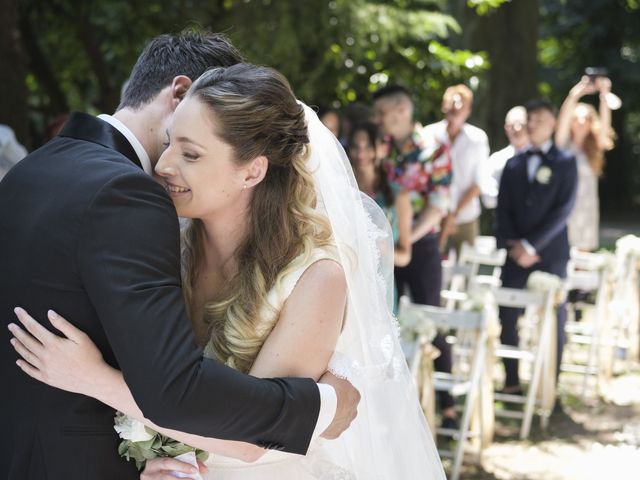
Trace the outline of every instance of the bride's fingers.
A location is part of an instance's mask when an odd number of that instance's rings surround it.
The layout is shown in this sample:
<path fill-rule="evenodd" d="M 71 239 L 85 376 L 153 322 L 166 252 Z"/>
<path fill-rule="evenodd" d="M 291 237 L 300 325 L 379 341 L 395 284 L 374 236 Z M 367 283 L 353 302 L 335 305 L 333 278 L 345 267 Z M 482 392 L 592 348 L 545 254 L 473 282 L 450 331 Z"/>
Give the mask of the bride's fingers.
<path fill-rule="evenodd" d="M 41 372 L 36 368 L 24 360 L 20 359 L 16 363 L 21 370 L 31 377 L 41 382 L 46 383 L 43 378 Z"/>
<path fill-rule="evenodd" d="M 15 324 L 9 324 L 8 328 L 13 335 L 18 340 L 27 348 L 32 352 L 39 355 L 42 351 L 43 347 L 42 343 L 35 338 L 24 330 L 19 326 Z"/>
<path fill-rule="evenodd" d="M 58 338 L 48 330 L 32 317 L 23 309 L 17 306 L 14 311 L 19 320 L 26 329 L 43 344 L 49 343 Z"/>
<path fill-rule="evenodd" d="M 49 319 L 53 326 L 58 330 L 64 335 L 75 343 L 77 343 L 87 335 L 83 331 L 74 326 L 63 317 L 52 310 L 49 310 L 47 313 Z"/>
<path fill-rule="evenodd" d="M 36 368 L 41 368 L 41 363 L 39 357 L 31 351 L 21 342 L 17 338 L 12 338 L 10 342 L 18 354 L 28 363 Z"/>
<path fill-rule="evenodd" d="M 164 471 L 162 472 L 157 472 L 149 474 L 143 472 L 140 477 L 140 480 L 175 480 L 176 476 L 176 475 Z"/>
<path fill-rule="evenodd" d="M 172 471 L 189 474 L 194 474 L 198 473 L 198 469 L 189 464 L 170 457 L 165 457 L 163 458 L 157 458 L 152 461 L 148 461 L 144 473 L 151 474 L 151 473 L 168 472 Z"/>
<path fill-rule="evenodd" d="M 201 460 L 197 460 L 197 463 L 201 474 L 205 474 L 208 473 L 208 468 Z"/>

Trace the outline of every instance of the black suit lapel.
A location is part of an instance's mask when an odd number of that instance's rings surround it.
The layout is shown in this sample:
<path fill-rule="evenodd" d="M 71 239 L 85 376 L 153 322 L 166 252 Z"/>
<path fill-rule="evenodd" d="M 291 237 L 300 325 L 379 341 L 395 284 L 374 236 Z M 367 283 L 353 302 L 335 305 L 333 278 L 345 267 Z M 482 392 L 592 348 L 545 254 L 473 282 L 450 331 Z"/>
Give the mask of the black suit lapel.
<path fill-rule="evenodd" d="M 528 171 L 528 156 L 525 154 L 519 154 L 519 159 L 520 161 L 516 170 L 517 181 L 517 185 L 521 185 L 526 198 L 528 198 L 531 185 L 531 182 L 529 182 Z"/>
<path fill-rule="evenodd" d="M 108 123 L 100 119 L 88 114 L 79 112 L 74 112 L 64 126 L 59 135 L 62 137 L 68 137 L 91 142 L 99 144 L 107 148 L 117 151 L 126 157 L 135 164 L 142 168 L 140 160 L 133 147 L 124 135 L 114 127 Z"/>
<path fill-rule="evenodd" d="M 553 144 L 547 153 L 544 158 L 544 163 L 548 166 L 553 169 L 554 164 L 559 152 L 558 148 L 554 145 Z"/>

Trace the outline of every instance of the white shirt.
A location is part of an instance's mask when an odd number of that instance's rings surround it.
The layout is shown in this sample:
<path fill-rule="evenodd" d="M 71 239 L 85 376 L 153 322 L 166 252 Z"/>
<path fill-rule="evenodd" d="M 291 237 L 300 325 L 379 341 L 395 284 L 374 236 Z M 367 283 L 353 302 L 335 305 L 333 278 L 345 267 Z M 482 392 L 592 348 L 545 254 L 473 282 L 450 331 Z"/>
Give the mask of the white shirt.
<path fill-rule="evenodd" d="M 328 427 L 332 422 L 337 410 L 337 396 L 334 388 L 329 385 L 323 384 L 317 384 L 320 396 L 320 409 L 315 429 L 312 435 L 312 440 L 319 437 Z M 139 158 L 144 170 L 150 176 L 153 172 L 149 156 L 145 149 L 129 128 L 125 126 L 122 122 L 110 115 L 102 114 L 97 117 L 110 124 L 126 137 L 134 149 Z"/>
<path fill-rule="evenodd" d="M 528 156 L 527 161 L 527 172 L 529 183 L 533 182 L 537 171 L 542 161 L 541 155 L 534 154 Z M 533 255 L 538 254 L 535 248 L 527 239 L 522 239 L 521 242 L 524 248 L 528 254 Z M 551 148 L 553 144 L 552 140 L 548 140 L 538 148 L 545 154 L 547 154 Z M 525 150 L 528 150 L 537 147 L 530 146 Z"/>
<path fill-rule="evenodd" d="M 5 125 L 0 125 L 0 181 L 11 168 L 27 155 L 27 150 L 18 142 L 12 129 Z"/>
<path fill-rule="evenodd" d="M 489 157 L 484 177 L 485 183 L 481 186 L 482 196 L 482 202 L 486 208 L 494 209 L 497 205 L 497 200 L 502 173 L 507 161 L 521 151 L 516 149 L 512 144 L 494 153 Z"/>
<path fill-rule="evenodd" d="M 529 182 L 533 182 L 534 178 L 539 167 L 542 161 L 541 155 L 534 154 L 528 156 L 527 161 L 527 170 Z M 546 155 L 552 147 L 553 143 L 551 140 L 548 140 L 539 147 L 538 149 L 542 151 Z M 533 149 L 534 147 L 530 146 L 527 150 Z"/>
<path fill-rule="evenodd" d="M 126 125 L 111 115 L 103 114 L 96 117 L 110 124 L 126 137 L 136 153 L 144 170 L 147 174 L 152 175 L 153 171 L 149 156 L 141 143 Z"/>
<path fill-rule="evenodd" d="M 453 177 L 450 190 L 451 200 L 450 211 L 455 211 L 460 201 L 468 190 L 475 185 L 481 187 L 484 183 L 485 166 L 488 160 L 489 154 L 488 138 L 484 131 L 472 125 L 465 123 L 452 144 L 446 130 L 447 124 L 445 120 L 424 127 L 423 133 L 426 138 L 436 138 L 439 142 L 451 145 L 450 151 Z M 459 212 L 455 220 L 457 224 L 469 223 L 477 219 L 481 213 L 480 199 L 476 197 Z"/>

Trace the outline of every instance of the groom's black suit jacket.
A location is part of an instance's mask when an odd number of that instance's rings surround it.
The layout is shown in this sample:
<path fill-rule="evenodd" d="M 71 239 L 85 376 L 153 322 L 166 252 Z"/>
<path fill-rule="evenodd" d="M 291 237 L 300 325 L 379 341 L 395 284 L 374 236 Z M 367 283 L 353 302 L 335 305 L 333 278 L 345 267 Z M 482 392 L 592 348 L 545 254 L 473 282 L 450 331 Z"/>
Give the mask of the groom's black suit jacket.
<path fill-rule="evenodd" d="M 319 412 L 319 392 L 314 382 L 308 379 L 261 380 L 242 375 L 214 361 L 202 358 L 202 351 L 195 346 L 181 291 L 178 220 L 172 203 L 163 188 L 141 169 L 136 153 L 124 136 L 109 124 L 87 114 L 74 114 L 59 136 L 21 161 L 0 183 L 0 317 L 3 323 L 0 336 L 0 375 L 3 391 L 0 412 L 0 478 L 14 480 L 122 480 L 138 478 L 135 466 L 118 457 L 112 409 L 91 398 L 54 389 L 29 378 L 14 365 L 17 356 L 10 345 L 6 324 L 16 321 L 12 308 L 22 306 L 52 330 L 45 313 L 50 308 L 64 316 L 93 338 L 108 363 L 122 370 L 136 401 L 147 417 L 160 425 L 205 436 L 246 441 L 298 453 L 306 452 Z"/>
<path fill-rule="evenodd" d="M 510 287 L 523 288 L 529 273 L 534 270 L 541 270 L 565 277 L 570 250 L 567 232 L 567 219 L 574 206 L 578 181 L 575 157 L 559 149 L 552 145 L 548 152 L 542 156 L 538 170 L 545 167 L 549 169 L 550 175 L 546 183 L 542 183 L 536 178 L 529 182 L 527 165 L 529 156 L 525 151 L 508 160 L 505 166 L 501 179 L 496 212 L 496 235 L 498 248 L 508 248 L 507 241 L 525 239 L 536 249 L 541 261 L 529 269 L 523 269 L 509 256 L 502 271 L 503 284 Z"/>

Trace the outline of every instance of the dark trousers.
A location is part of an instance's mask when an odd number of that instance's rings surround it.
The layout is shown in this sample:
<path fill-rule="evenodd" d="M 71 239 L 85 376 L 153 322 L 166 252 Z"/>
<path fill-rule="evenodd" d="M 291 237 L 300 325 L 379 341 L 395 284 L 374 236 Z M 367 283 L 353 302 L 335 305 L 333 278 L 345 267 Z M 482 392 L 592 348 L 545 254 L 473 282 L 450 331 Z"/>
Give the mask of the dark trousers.
<path fill-rule="evenodd" d="M 566 268 L 567 260 L 539 264 L 529 269 L 523 269 L 508 258 L 503 270 L 502 277 L 503 287 L 512 288 L 525 288 L 529 274 L 534 271 L 539 270 L 557 275 L 562 278 L 566 278 Z M 500 339 L 502 344 L 514 346 L 518 346 L 519 340 L 517 325 L 518 317 L 523 313 L 523 309 L 515 308 L 501 307 L 499 315 L 502 327 Z M 567 315 L 565 302 L 556 309 L 557 323 L 557 356 L 556 375 L 559 374 L 563 351 L 566 340 L 565 327 Z M 503 361 L 506 375 L 505 386 L 516 386 L 520 384 L 518 371 L 519 363 L 517 359 L 504 358 Z"/>
<path fill-rule="evenodd" d="M 442 286 L 442 267 L 437 234 L 432 234 L 424 237 L 413 244 L 412 251 L 412 261 L 405 267 L 396 267 L 394 273 L 398 297 L 404 294 L 408 293 L 414 303 L 435 306 L 440 306 L 440 294 Z M 437 371 L 450 373 L 452 369 L 451 347 L 445 340 L 444 335 L 438 333 L 432 343 L 440 350 L 441 354 L 434 362 L 434 366 Z M 447 392 L 438 392 L 438 401 L 441 409 L 451 408 L 454 404 L 452 396 Z"/>

